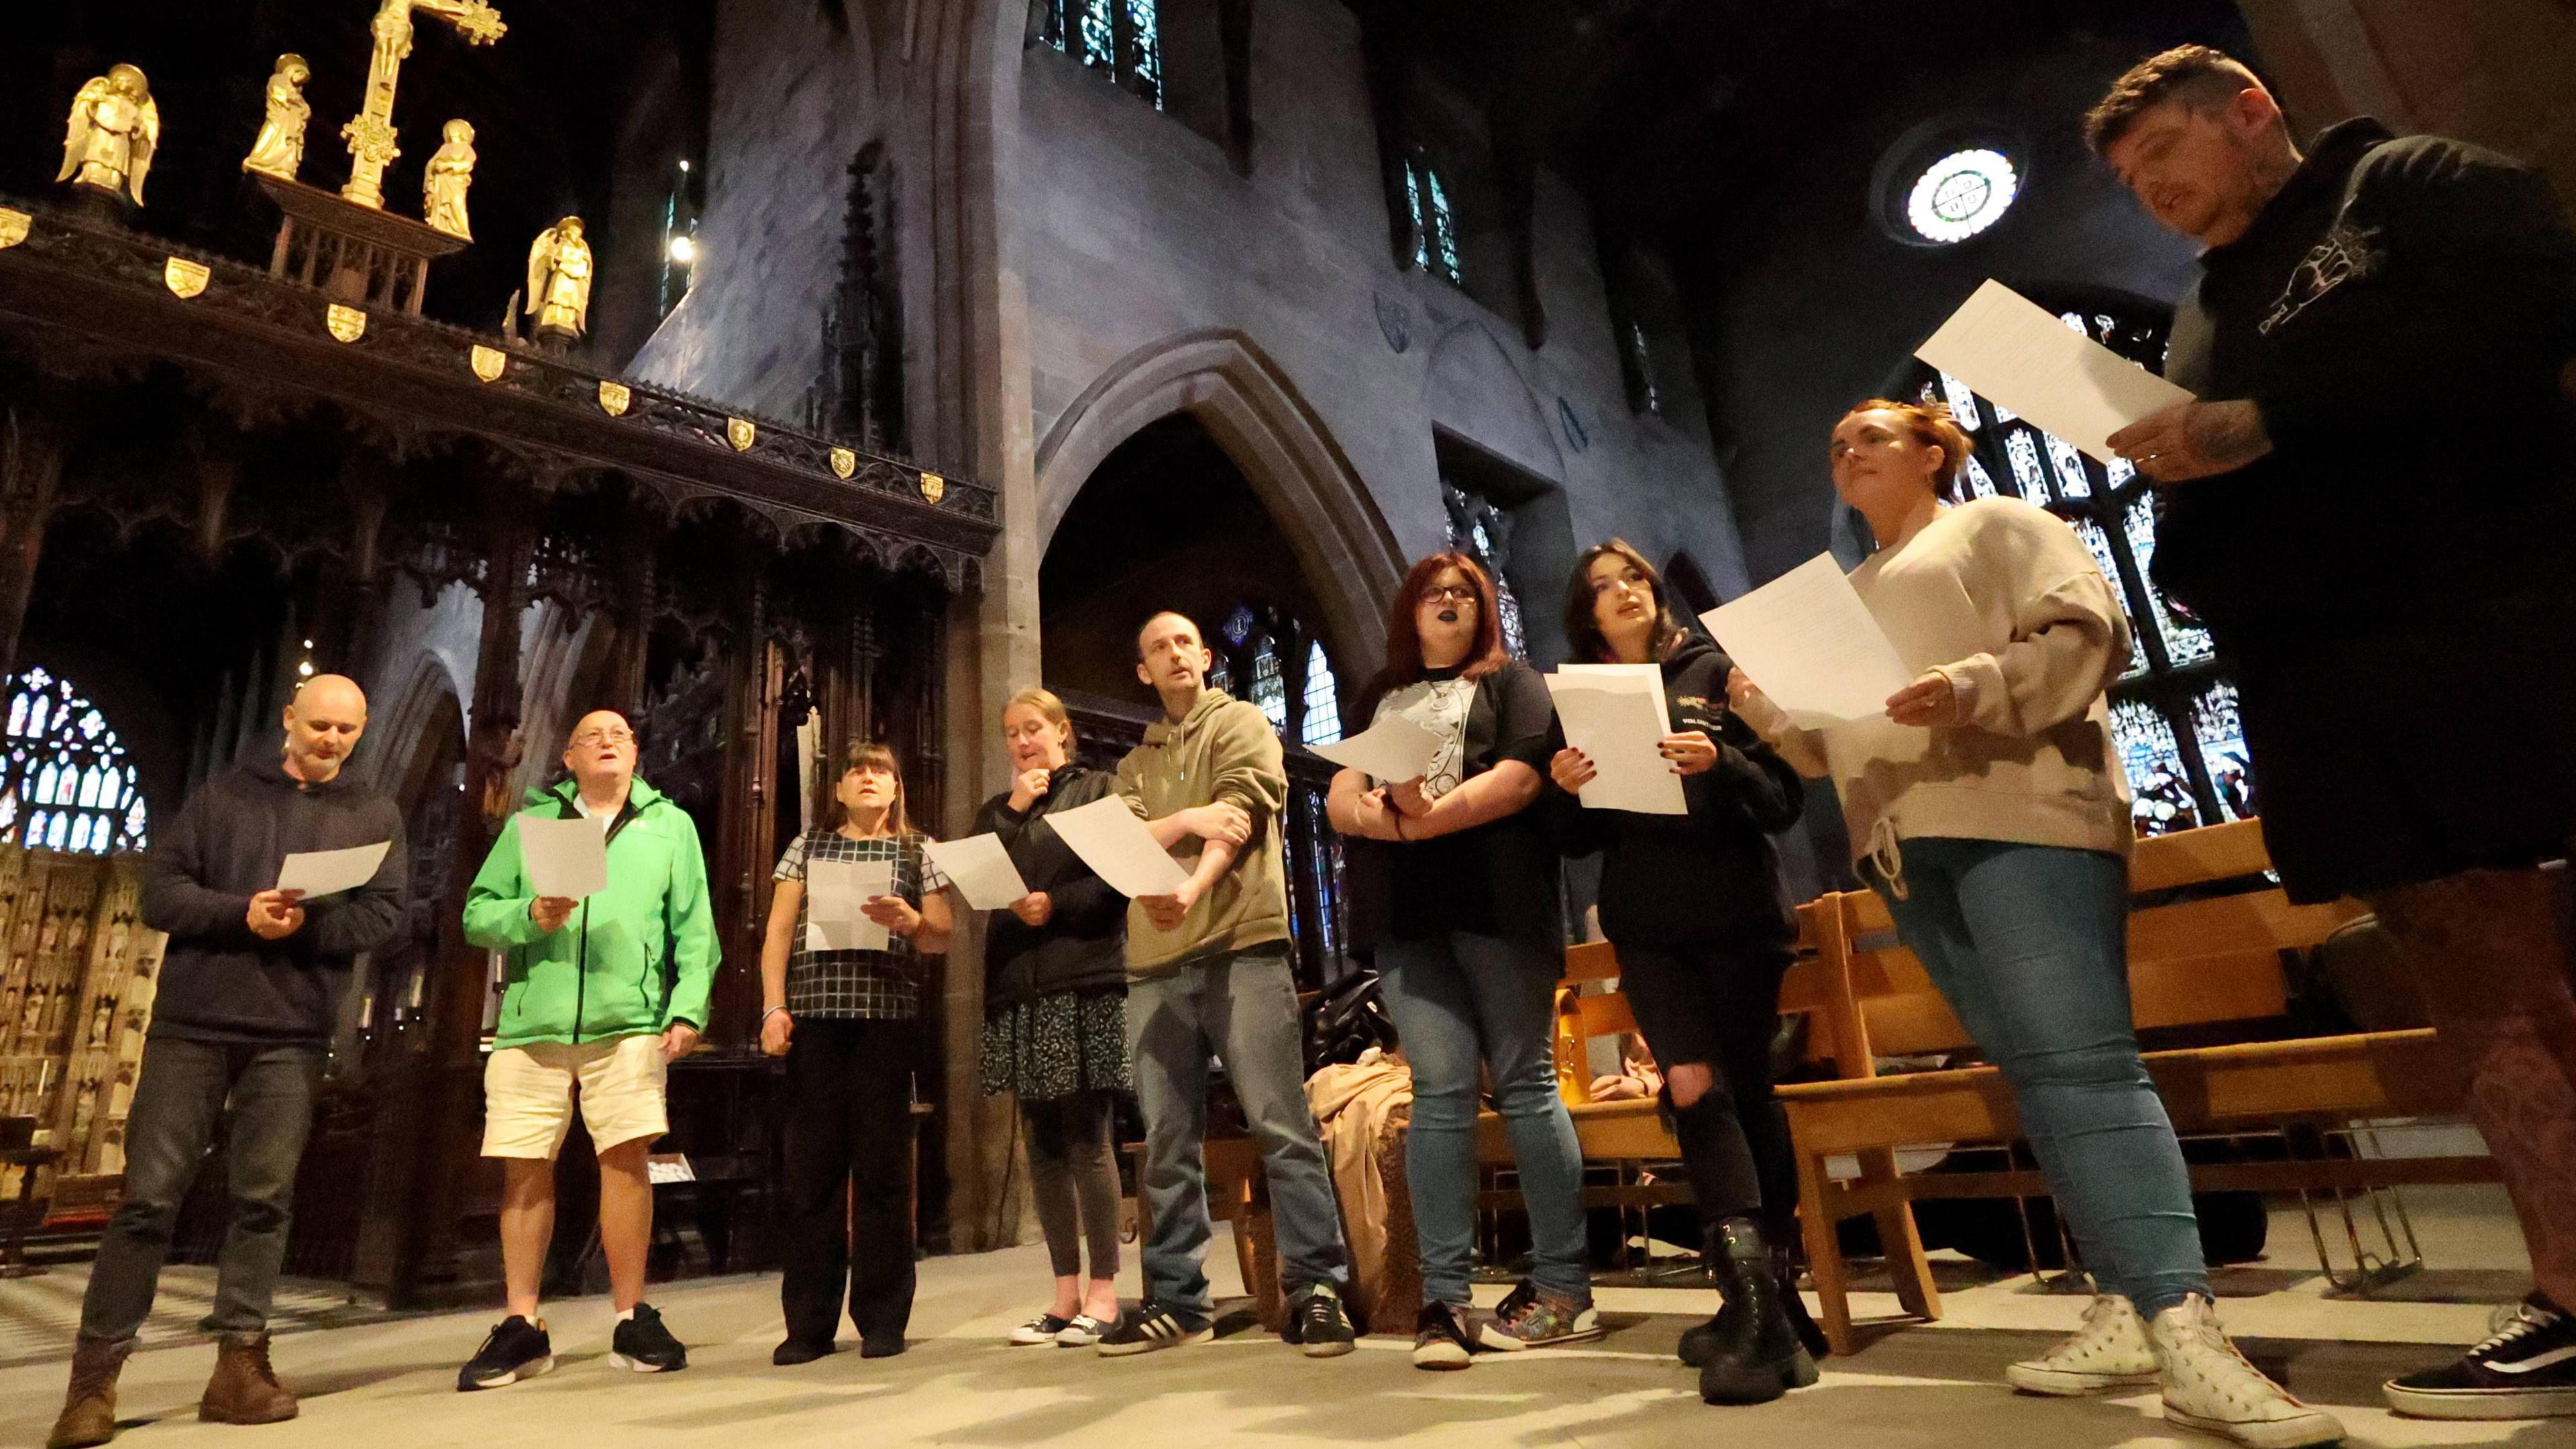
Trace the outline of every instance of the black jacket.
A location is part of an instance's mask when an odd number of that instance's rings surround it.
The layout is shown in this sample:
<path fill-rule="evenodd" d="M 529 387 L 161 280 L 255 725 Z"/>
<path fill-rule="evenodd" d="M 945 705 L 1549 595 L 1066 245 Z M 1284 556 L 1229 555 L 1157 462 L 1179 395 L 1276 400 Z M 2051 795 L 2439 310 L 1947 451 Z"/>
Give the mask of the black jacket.
<path fill-rule="evenodd" d="M 1796 771 L 1727 707 L 1725 685 L 1732 661 L 1713 644 L 1688 634 L 1661 668 L 1671 731 L 1699 730 L 1719 744 L 1719 759 L 1709 771 L 1683 778 L 1687 815 L 1667 816 L 1586 808 L 1551 782 L 1546 789 L 1566 855 L 1603 855 L 1599 900 L 1601 929 L 1612 942 L 1662 945 L 1708 941 L 1739 943 L 1785 942 L 1794 937 L 1794 920 L 1769 836 L 1792 827 L 1801 818 L 1805 786 Z"/>
<path fill-rule="evenodd" d="M 141 917 L 170 936 L 153 1007 L 150 1035 L 212 1042 L 318 1046 L 330 1040 L 353 957 L 389 941 L 403 918 L 409 858 L 399 813 L 391 800 L 357 784 L 345 770 L 325 785 L 302 785 L 273 761 L 233 768 L 207 781 L 165 826 L 142 866 Z M 391 842 L 372 881 L 354 891 L 308 903 L 302 928 L 277 942 L 261 940 L 247 926 L 249 896 L 275 885 L 287 854 L 370 845 Z"/>
<path fill-rule="evenodd" d="M 2564 576 L 2566 540 L 2576 517 L 2576 406 L 2559 390 L 2559 370 L 2576 352 L 2576 236 L 2542 176 L 2510 159 L 2441 137 L 2394 138 L 2374 120 L 2334 126 L 2241 238 L 2204 254 L 2202 278 L 2178 311 L 2166 374 L 2202 398 L 2258 402 L 2275 451 L 2238 472 L 2170 487 L 2153 569 L 2158 583 L 2207 621 L 2223 645 L 2252 670 L 2330 641 L 2355 639 Z"/>
<path fill-rule="evenodd" d="M 1007 910 L 989 912 L 986 949 L 986 1006 L 989 1011 L 1061 992 L 1122 987 L 1126 979 L 1124 933 L 1128 901 L 1093 874 L 1045 821 L 1046 815 L 1097 801 L 1114 792 L 1114 776 L 1069 763 L 1052 774 L 1048 793 L 1023 814 L 1011 810 L 1007 792 L 990 798 L 978 811 L 973 832 L 996 834 L 1030 890 L 1050 896 L 1051 916 L 1044 927 L 1030 927 Z"/>

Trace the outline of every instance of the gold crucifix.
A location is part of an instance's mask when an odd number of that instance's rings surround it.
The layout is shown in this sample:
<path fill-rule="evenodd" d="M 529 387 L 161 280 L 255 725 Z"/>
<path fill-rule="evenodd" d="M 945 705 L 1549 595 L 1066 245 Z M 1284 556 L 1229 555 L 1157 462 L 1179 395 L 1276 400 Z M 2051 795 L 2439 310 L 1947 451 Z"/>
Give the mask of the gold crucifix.
<path fill-rule="evenodd" d="M 382 181 L 385 170 L 399 154 L 392 112 L 401 63 L 412 53 L 414 11 L 450 22 L 470 44 L 492 44 L 507 30 L 498 11 L 485 0 L 383 0 L 370 26 L 374 44 L 362 111 L 343 128 L 353 159 L 352 175 L 341 194 L 348 201 L 380 210 L 383 204 Z"/>

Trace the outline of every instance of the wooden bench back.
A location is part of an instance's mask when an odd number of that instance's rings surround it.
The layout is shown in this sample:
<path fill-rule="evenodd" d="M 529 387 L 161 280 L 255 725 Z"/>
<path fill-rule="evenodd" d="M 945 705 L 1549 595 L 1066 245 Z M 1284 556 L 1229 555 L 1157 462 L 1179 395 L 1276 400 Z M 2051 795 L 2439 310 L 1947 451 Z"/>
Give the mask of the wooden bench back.
<path fill-rule="evenodd" d="M 2363 910 L 2349 900 L 2320 906 L 2295 906 L 2278 887 L 2161 904 L 2132 911 L 2128 931 L 2133 1017 L 2140 1029 L 2261 1020 L 2284 1014 L 2289 993 L 2280 952 L 2312 947 Z M 1973 1040 L 1934 986 L 1919 959 L 1897 942 L 1884 902 L 1872 891 L 1831 893 L 1798 908 L 1800 957 L 1783 982 L 1780 1010 L 1810 1017 L 1809 1059 L 1830 1064 L 1845 1079 L 1873 1076 L 1877 1057 L 1947 1052 L 1970 1047 Z M 2198 884 L 2245 880 L 2269 870 L 2259 821 L 2243 821 L 2141 840 L 2131 860 L 2132 897 Z M 1579 1103 L 1589 1083 L 1587 1040 L 1636 1030 L 1625 996 L 1579 989 L 1617 976 L 1616 955 L 1606 941 L 1569 948 L 1558 1000 L 1557 1055 L 1560 1090 Z"/>

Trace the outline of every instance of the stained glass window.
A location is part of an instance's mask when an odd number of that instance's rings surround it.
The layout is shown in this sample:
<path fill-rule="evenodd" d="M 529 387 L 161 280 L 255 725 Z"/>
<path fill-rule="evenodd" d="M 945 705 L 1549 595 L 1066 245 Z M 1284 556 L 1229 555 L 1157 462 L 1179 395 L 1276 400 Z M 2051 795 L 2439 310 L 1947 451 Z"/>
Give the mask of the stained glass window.
<path fill-rule="evenodd" d="M 2105 578 L 2114 581 L 2115 591 L 2120 574 L 2111 542 L 2105 530 L 2091 518 L 2078 518 L 2071 521 L 2079 537 L 2083 540 Z M 2143 676 L 2149 670 L 2149 658 L 2135 627 L 2131 631 L 2129 665 L 2121 677 L 2125 680 Z"/>
<path fill-rule="evenodd" d="M 2171 723 L 2149 700 L 2134 698 L 2115 701 L 2111 708 L 2112 733 L 2133 793 L 2133 825 L 2140 836 L 2163 834 L 2200 825 L 2199 809 Z"/>
<path fill-rule="evenodd" d="M 1963 430 L 1974 432 L 1981 428 L 1982 421 L 1976 396 L 1964 382 L 1947 372 L 1939 372 L 1938 379 L 1942 398 Z M 1926 384 L 1927 401 L 1930 395 L 1930 385 Z"/>
<path fill-rule="evenodd" d="M 1972 455 L 1965 462 L 1963 474 L 1967 484 L 1969 496 L 1988 498 L 1998 496 L 1998 489 L 1982 463 Z"/>
<path fill-rule="evenodd" d="M 1309 645 L 1303 694 L 1304 716 L 1301 728 L 1301 739 L 1308 747 L 1337 743 L 1342 737 L 1337 682 L 1320 641 L 1313 641 Z"/>
<path fill-rule="evenodd" d="M 1641 323 L 1630 321 L 1627 331 L 1633 364 L 1639 380 L 1642 405 L 1645 412 L 1661 415 L 1660 395 L 1654 379 L 1651 350 Z"/>
<path fill-rule="evenodd" d="M 1285 732 L 1288 722 L 1287 696 L 1280 659 L 1273 642 L 1264 636 L 1256 644 L 1252 659 L 1251 700 L 1269 720 L 1274 731 Z"/>
<path fill-rule="evenodd" d="M 1933 162 L 1917 179 L 1908 196 L 1904 213 L 1908 223 L 1925 241 L 1955 243 L 1982 232 L 1999 220 L 2016 198 L 2020 181 L 2012 160 L 1993 149 L 1977 148 L 1955 151 Z"/>
<path fill-rule="evenodd" d="M 1128 68 L 1138 88 L 1148 94 L 1159 110 L 1162 104 L 1157 0 L 1124 0 L 1130 31 L 1130 55 Z"/>
<path fill-rule="evenodd" d="M 2005 441 L 2005 449 L 2019 494 L 2025 501 L 2044 506 L 2050 497 L 2037 446 L 2033 439 L 2033 430 L 2023 427 L 2011 430 Z"/>
<path fill-rule="evenodd" d="M 2248 819 L 2257 813 L 2249 753 L 2244 740 L 2237 688 L 2232 683 L 2219 679 L 2193 700 L 2194 738 L 2217 797 L 2222 817 L 2229 820 Z"/>
<path fill-rule="evenodd" d="M 2078 450 L 2054 434 L 2042 433 L 2041 437 L 2057 474 L 2059 497 L 2067 499 L 2079 499 L 2091 496 L 2091 482 L 2086 470 L 2084 457 Z"/>
<path fill-rule="evenodd" d="M 139 852 L 147 848 L 149 813 L 139 787 L 138 773 L 117 734 L 100 711 L 70 683 L 39 667 L 8 679 L 7 759 L 0 766 L 0 840 L 37 848 L 92 854 Z"/>
<path fill-rule="evenodd" d="M 1443 493 L 1448 515 L 1448 544 L 1452 550 L 1469 554 L 1484 567 L 1497 592 L 1497 615 L 1507 651 L 1516 659 L 1527 661 L 1526 631 L 1521 606 L 1507 576 L 1510 530 L 1509 519 L 1491 502 L 1444 479 Z"/>
<path fill-rule="evenodd" d="M 1161 85 L 1158 0 L 1048 0 L 1041 37 L 1049 46 L 1107 74 L 1120 85 L 1149 99 L 1159 110 L 1165 104 Z"/>
<path fill-rule="evenodd" d="M 1423 159 L 1417 156 L 1406 167 L 1407 195 L 1415 217 L 1415 265 L 1458 285 L 1463 282 L 1448 194 L 1437 172 Z"/>
<path fill-rule="evenodd" d="M 2155 522 L 2152 497 L 2142 492 L 2128 502 L 2121 522 L 2170 664 L 2180 666 L 2204 662 L 2215 656 L 2215 642 L 2204 628 L 2174 620 L 2153 580 L 2151 569 L 2155 545 Z"/>

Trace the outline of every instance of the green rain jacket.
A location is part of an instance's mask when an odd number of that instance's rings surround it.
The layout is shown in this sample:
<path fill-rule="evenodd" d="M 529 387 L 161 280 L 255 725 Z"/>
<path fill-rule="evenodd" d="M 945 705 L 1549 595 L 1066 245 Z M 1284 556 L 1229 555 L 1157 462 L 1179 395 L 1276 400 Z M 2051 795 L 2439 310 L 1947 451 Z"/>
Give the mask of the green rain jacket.
<path fill-rule="evenodd" d="M 677 804 L 637 777 L 622 811 L 607 830 L 608 886 L 585 900 L 560 929 L 543 934 L 529 912 L 534 895 L 524 880 L 517 815 L 507 823 L 469 890 L 462 926 L 471 943 L 508 953 L 506 984 L 494 1045 L 503 1049 L 543 1042 L 569 1044 L 664 1031 L 678 1021 L 703 1029 L 708 1019 L 711 984 L 720 956 L 708 892 L 705 863 L 693 819 Z M 527 810 L 550 818 L 579 818 L 576 783 L 569 780 L 528 796 Z"/>

